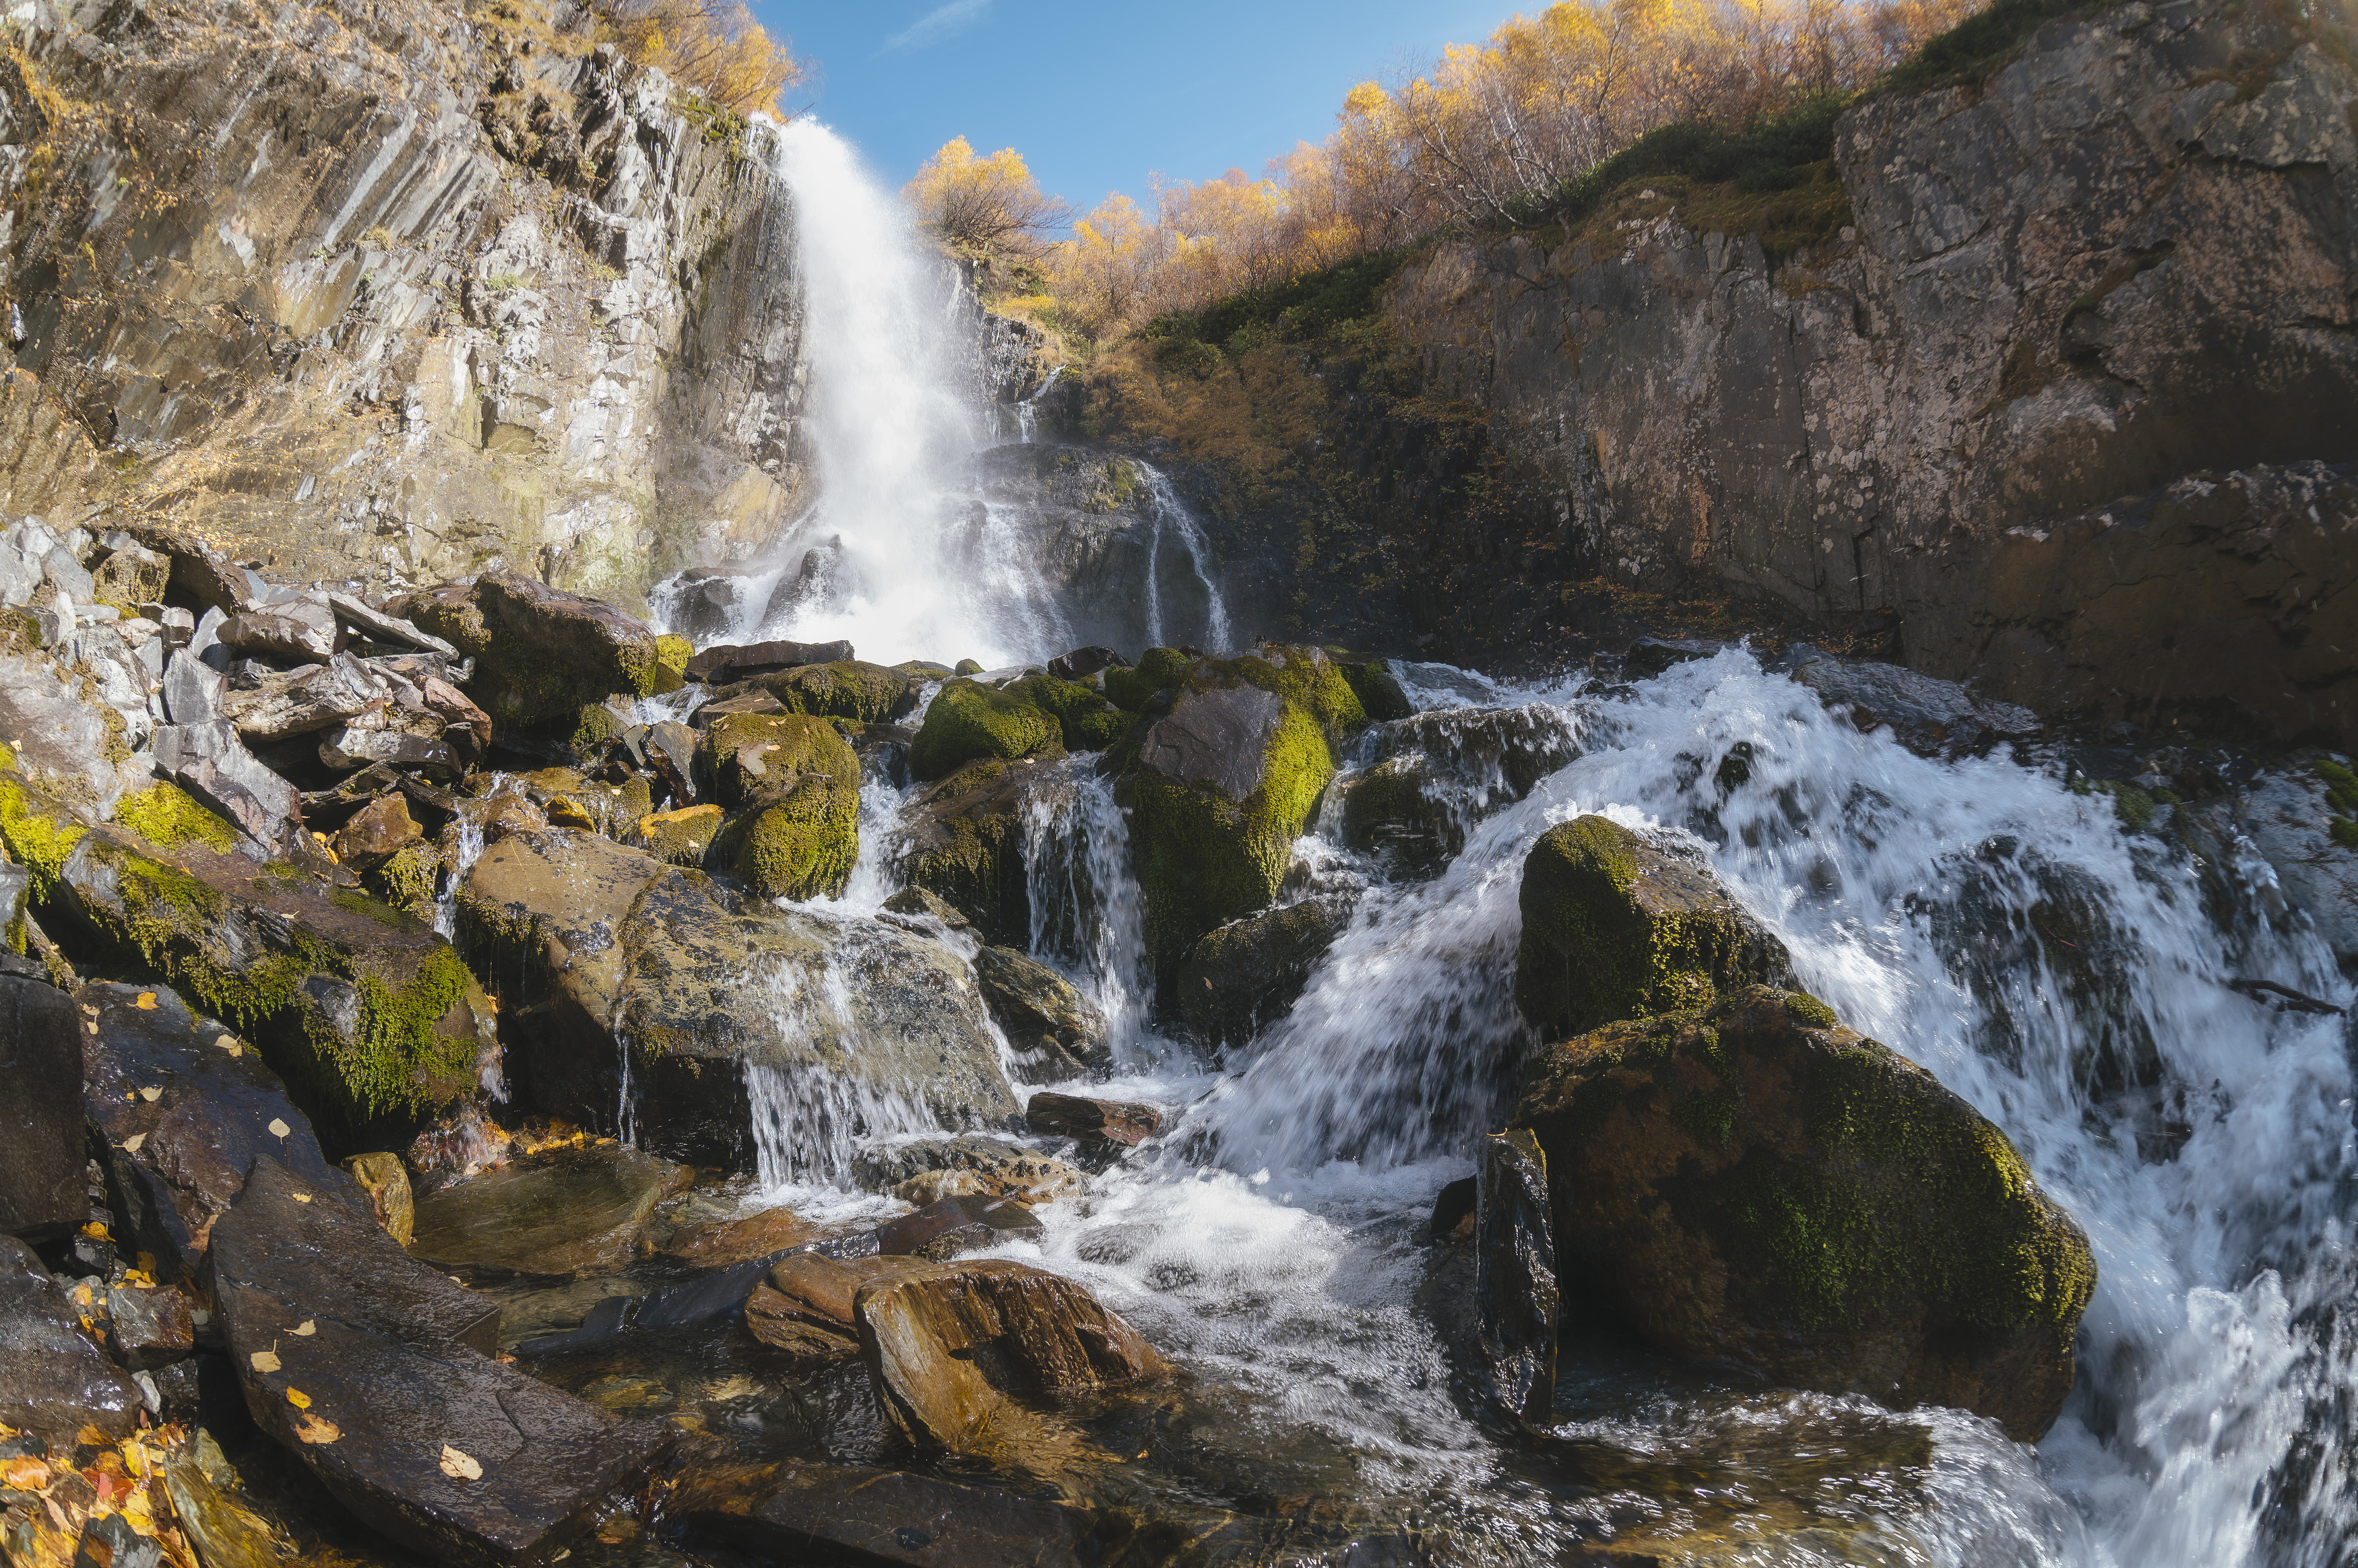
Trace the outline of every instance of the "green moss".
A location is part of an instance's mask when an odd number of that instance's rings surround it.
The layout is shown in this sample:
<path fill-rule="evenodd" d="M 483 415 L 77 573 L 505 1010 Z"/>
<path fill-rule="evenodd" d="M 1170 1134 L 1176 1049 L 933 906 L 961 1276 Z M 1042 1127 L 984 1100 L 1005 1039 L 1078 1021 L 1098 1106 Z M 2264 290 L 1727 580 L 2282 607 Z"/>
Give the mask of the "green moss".
<path fill-rule="evenodd" d="M 55 896 L 67 859 L 88 830 L 66 817 L 60 809 L 38 796 L 15 779 L 0 779 L 0 842 L 4 842 L 12 860 L 27 867 L 30 874 L 30 896 L 35 903 L 46 903 Z"/>
<path fill-rule="evenodd" d="M 334 889 L 328 893 L 330 902 L 348 913 L 358 914 L 395 929 L 411 929 L 418 923 L 404 912 L 381 900 L 362 892 L 347 889 Z"/>
<path fill-rule="evenodd" d="M 118 805 L 112 820 L 135 832 L 158 848 L 173 848 L 194 840 L 221 852 L 231 853 L 237 845 L 237 833 L 228 823 L 199 804 L 177 786 L 161 781 L 148 788 L 125 796 Z"/>
<path fill-rule="evenodd" d="M 1837 1023 L 1837 1016 L 1830 1006 L 1809 993 L 1794 991 L 1786 993 L 1785 1008 L 1789 1015 L 1797 1022 L 1814 1028 L 1832 1028 Z"/>
<path fill-rule="evenodd" d="M 667 813 L 659 817 L 642 817 L 646 828 L 644 836 L 646 851 L 667 863 L 686 867 L 701 867 L 708 850 L 723 826 L 724 816 L 717 806 L 705 806 Z"/>
<path fill-rule="evenodd" d="M 1168 975 L 1204 932 L 1271 904 L 1290 865 L 1293 841 L 1302 834 L 1335 765 L 1318 723 L 1300 707 L 1285 705 L 1263 756 L 1262 784 L 1242 802 L 1232 802 L 1208 784 L 1178 781 L 1148 771 L 1133 784 L 1130 816 L 1139 878 L 1146 901 L 1147 940 L 1159 973 Z"/>
<path fill-rule="evenodd" d="M 1134 667 L 1110 667 L 1104 672 L 1104 693 L 1116 706 L 1135 711 L 1161 691 L 1183 687 L 1193 662 L 1185 654 L 1173 648 L 1154 648 L 1142 654 Z"/>
<path fill-rule="evenodd" d="M 954 667 L 954 675 L 960 676 L 970 676 L 983 674 L 983 666 L 977 661 L 970 658 L 960 659 Z"/>
<path fill-rule="evenodd" d="M 1120 742 L 1134 719 L 1085 684 L 1064 681 L 1044 673 L 1030 677 L 1020 688 L 1025 699 L 1057 720 L 1065 750 L 1076 752 L 1106 751 Z"/>
<path fill-rule="evenodd" d="M 910 884 L 938 895 L 979 926 L 990 942 L 1024 944 L 1030 936 L 1029 894 L 1022 850 L 1021 797 L 1017 771 L 1002 761 L 989 759 L 968 764 L 924 793 L 909 817 L 917 828 L 903 853 L 899 869 Z"/>
<path fill-rule="evenodd" d="M 1061 744 L 1062 729 L 1055 719 L 1017 693 L 994 689 L 965 678 L 948 682 L 932 701 L 909 754 L 910 770 L 920 779 L 940 779 L 970 761 L 987 758 L 1009 760 L 1037 754 Z"/>
<path fill-rule="evenodd" d="M 845 740 L 826 719 L 798 714 L 730 714 L 717 719 L 708 728 L 702 743 L 701 757 L 721 801 L 731 806 L 745 802 L 760 790 L 783 784 L 795 776 L 809 773 L 827 775 L 857 795 L 860 778 L 859 760 Z"/>
<path fill-rule="evenodd" d="M 789 712 L 868 722 L 885 721 L 906 710 L 914 697 L 914 681 L 903 672 L 874 665 L 849 660 L 789 669 L 760 679 L 756 684 L 774 697 Z"/>
<path fill-rule="evenodd" d="M 1188 678 L 1191 690 L 1239 682 L 1269 691 L 1306 710 L 1317 722 L 1330 742 L 1337 747 L 1368 724 L 1367 710 L 1341 666 L 1316 647 L 1272 646 L 1257 654 L 1201 662 Z"/>
<path fill-rule="evenodd" d="M 661 695 L 677 691 L 684 686 L 686 666 L 694 654 L 693 643 L 686 637 L 665 634 L 656 636 L 654 669 L 649 680 L 649 695 Z"/>
<path fill-rule="evenodd" d="M 440 1033 L 441 1021 L 469 997 L 473 981 L 463 961 L 451 947 L 441 944 L 415 972 L 398 984 L 375 974 L 361 973 L 354 981 L 362 1001 L 357 1052 L 326 1031 L 314 1031 L 314 1044 L 344 1088 L 365 1112 L 424 1108 L 432 1101 L 428 1086 L 467 1079 L 474 1068 L 479 1044 L 470 1035 Z"/>
<path fill-rule="evenodd" d="M 437 847 L 421 839 L 403 846 L 393 856 L 363 876 L 363 882 L 388 903 L 399 908 L 421 924 L 431 925 L 437 912 L 443 861 Z"/>
<path fill-rule="evenodd" d="M 804 775 L 786 786 L 763 791 L 752 806 L 730 820 L 715 840 L 715 853 L 761 897 L 803 899 L 840 896 L 858 859 L 858 791 L 825 775 Z"/>

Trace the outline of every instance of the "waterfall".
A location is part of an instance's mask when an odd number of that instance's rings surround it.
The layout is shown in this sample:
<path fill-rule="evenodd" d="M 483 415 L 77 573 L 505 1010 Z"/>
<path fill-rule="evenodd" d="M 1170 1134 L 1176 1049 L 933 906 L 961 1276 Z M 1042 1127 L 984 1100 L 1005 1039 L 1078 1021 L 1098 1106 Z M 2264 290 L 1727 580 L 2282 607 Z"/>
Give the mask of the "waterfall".
<path fill-rule="evenodd" d="M 1176 535 L 1205 596 L 1203 645 L 1208 653 L 1230 652 L 1233 636 L 1225 601 L 1216 576 L 1207 563 L 1211 549 L 1196 519 L 1163 471 L 1141 460 L 1131 460 L 1144 480 L 1153 507 L 1152 532 L 1146 578 L 1147 608 L 1146 643 L 1151 646 L 1172 646 L 1173 635 L 1166 627 L 1161 599 L 1161 550 L 1166 531 Z"/>
<path fill-rule="evenodd" d="M 1111 783 L 1098 773 L 1092 757 L 1066 760 L 1041 772 L 1022 802 L 1023 860 L 1031 922 L 1030 946 L 1034 956 L 1062 966 L 1106 1015 L 1117 1064 L 1126 1067 L 1165 1053 L 1148 1050 L 1147 1005 L 1151 989 L 1141 899 L 1131 864 L 1127 819 L 1114 801 Z"/>

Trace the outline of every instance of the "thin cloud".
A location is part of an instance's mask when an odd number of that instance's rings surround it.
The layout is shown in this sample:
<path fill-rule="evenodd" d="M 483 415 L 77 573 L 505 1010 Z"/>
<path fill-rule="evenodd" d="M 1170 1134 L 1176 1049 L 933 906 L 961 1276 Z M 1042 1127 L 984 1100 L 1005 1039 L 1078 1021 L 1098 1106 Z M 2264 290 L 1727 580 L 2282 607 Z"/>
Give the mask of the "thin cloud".
<path fill-rule="evenodd" d="M 942 41 L 980 22 L 988 12 L 992 0 L 949 0 L 902 30 L 886 38 L 883 47 L 886 50 L 922 48 Z"/>

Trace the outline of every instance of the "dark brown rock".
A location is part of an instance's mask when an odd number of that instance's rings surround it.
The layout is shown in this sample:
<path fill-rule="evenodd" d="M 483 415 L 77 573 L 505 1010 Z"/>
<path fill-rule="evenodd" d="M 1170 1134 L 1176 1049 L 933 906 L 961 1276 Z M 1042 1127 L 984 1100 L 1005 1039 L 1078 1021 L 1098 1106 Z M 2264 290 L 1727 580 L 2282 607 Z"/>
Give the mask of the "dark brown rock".
<path fill-rule="evenodd" d="M 691 658 L 685 668 L 687 679 L 719 686 L 734 684 L 802 666 L 853 659 L 853 645 L 844 640 L 825 643 L 804 643 L 788 641 L 774 641 L 747 645 L 722 645 L 707 648 Z"/>
<path fill-rule="evenodd" d="M 439 1269 L 490 1275 L 575 1276 L 614 1271 L 637 1257 L 657 1204 L 691 1184 L 693 1171 L 611 1142 L 548 1151 L 443 1187 L 416 1202 L 411 1253 Z"/>
<path fill-rule="evenodd" d="M 136 1385 L 79 1330 L 76 1313 L 63 1292 L 23 1241 L 0 1236 L 0 1422 L 38 1433 L 56 1450 L 71 1451 L 77 1432 L 91 1424 L 118 1439 L 134 1430 L 142 1398 Z"/>
<path fill-rule="evenodd" d="M 305 1463 L 335 1498 L 364 1523 L 436 1562 L 490 1568 L 548 1561 L 592 1527 L 612 1493 L 633 1486 L 663 1454 L 670 1437 L 656 1424 L 622 1422 L 481 1353 L 496 1344 L 497 1311 L 404 1253 L 373 1219 L 299 1184 L 265 1159 L 216 1230 L 212 1252 L 213 1287 L 233 1363 L 257 1425 Z"/>
<path fill-rule="evenodd" d="M 1155 1135 L 1162 1129 L 1163 1112 L 1152 1106 L 1133 1102 L 1117 1102 L 1045 1092 L 1032 1095 L 1025 1110 L 1026 1123 L 1033 1132 L 1073 1138 L 1087 1152 L 1094 1148 L 1123 1152 Z"/>
<path fill-rule="evenodd" d="M 882 1254 L 838 1260 L 813 1251 L 795 1254 L 775 1263 L 745 1301 L 745 1319 L 749 1331 L 764 1343 L 806 1360 L 844 1360 L 859 1356 L 860 1348 L 854 1309 L 858 1291 L 872 1281 L 899 1277 L 932 1265 L 922 1259 Z"/>
<path fill-rule="evenodd" d="M 1022 812 L 1033 772 L 1031 765 L 991 760 L 971 763 L 922 792 L 903 812 L 901 867 L 912 884 L 936 895 L 971 923 L 983 940 L 995 945 L 1022 944 L 1030 939 L 1030 905 L 1022 849 Z"/>
<path fill-rule="evenodd" d="M 825 1233 L 820 1227 L 800 1218 L 791 1210 L 780 1206 L 733 1220 L 678 1226 L 665 1233 L 654 1245 L 655 1254 L 669 1262 L 697 1269 L 725 1269 L 817 1239 Z"/>
<path fill-rule="evenodd" d="M 419 826 L 410 816 L 406 799 L 397 792 L 377 796 L 345 822 L 331 842 L 339 862 L 362 872 L 372 870 L 423 836 Z"/>
<path fill-rule="evenodd" d="M 1104 1015 L 1077 989 L 1048 967 L 1011 947 L 981 948 L 973 961 L 986 1004 L 1014 1049 L 1027 1059 L 1017 1067 L 1017 1076 L 1029 1083 L 1057 1082 L 1111 1067 L 1111 1047 Z"/>
<path fill-rule="evenodd" d="M 43 1242 L 63 1237 L 84 1222 L 86 1212 L 82 1040 L 71 1000 L 44 979 L 19 973 L 0 972 L 0 1083 L 7 1087 L 0 1100 L 0 1233 Z"/>
<path fill-rule="evenodd" d="M 1511 1420 L 1546 1426 L 1554 1394 L 1560 1302 L 1545 1158 L 1531 1130 L 1520 1128 L 1481 1138 L 1476 1148 L 1475 1349 L 1478 1381 L 1493 1404 Z"/>
<path fill-rule="evenodd" d="M 886 1256 L 910 1256 L 938 1260 L 1015 1237 L 1034 1237 L 1042 1228 L 1026 1206 L 1012 1200 L 969 1195 L 946 1197 L 879 1227 L 876 1236 L 879 1251 Z"/>
<path fill-rule="evenodd" d="M 2046 1432 L 2073 1383 L 2072 1336 L 2095 1284 L 2095 1265 L 2078 1225 L 2042 1194 L 2004 1134 L 1916 1065 L 1841 1026 L 1824 1004 L 1799 994 L 1754 986 L 1707 1008 L 1614 1025 L 1542 1051 L 1530 1065 L 1512 1125 L 1531 1130 L 1545 1157 L 1559 1267 L 1663 1349 L 1726 1363 L 1790 1386 L 1868 1395 L 1895 1407 L 1933 1402 L 1986 1414 L 2024 1443 Z"/>
<path fill-rule="evenodd" d="M 1180 969 L 1175 996 L 1181 1015 L 1195 1040 L 1217 1052 L 1246 1045 L 1260 1029 L 1288 1012 L 1333 941 L 1349 925 L 1354 905 L 1348 898 L 1318 895 L 1222 925 L 1201 937 Z"/>
<path fill-rule="evenodd" d="M 123 1367 L 135 1371 L 151 1369 L 186 1357 L 195 1350 L 194 1326 L 189 1297 L 178 1289 L 116 1286 L 107 1293 L 107 1338 L 114 1358 Z"/>
<path fill-rule="evenodd" d="M 692 1470 L 665 1501 L 665 1519 L 685 1545 L 741 1552 L 758 1561 L 782 1563 L 844 1561 L 903 1568 L 1072 1568 L 1113 1562 L 1130 1530 L 1120 1523 L 1102 1523 L 1095 1513 L 1055 1502 L 907 1472 L 791 1462 L 762 1468 L 723 1467 Z"/>

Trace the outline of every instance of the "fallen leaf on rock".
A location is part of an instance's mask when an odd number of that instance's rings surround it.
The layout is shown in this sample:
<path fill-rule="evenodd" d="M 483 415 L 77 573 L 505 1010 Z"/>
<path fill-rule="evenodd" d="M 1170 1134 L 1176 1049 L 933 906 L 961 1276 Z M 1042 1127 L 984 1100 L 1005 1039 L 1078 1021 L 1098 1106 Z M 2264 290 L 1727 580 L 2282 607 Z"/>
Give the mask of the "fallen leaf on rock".
<path fill-rule="evenodd" d="M 308 1204 L 313 1201 L 311 1195 L 305 1193 L 290 1193 L 293 1199 L 300 1203 Z"/>
<path fill-rule="evenodd" d="M 446 1444 L 440 1455 L 439 1467 L 445 1475 L 454 1479 L 471 1480 L 481 1479 L 483 1472 L 480 1462 L 452 1446 Z"/>
<path fill-rule="evenodd" d="M 15 1490 L 38 1492 L 49 1483 L 49 1467 L 43 1460 L 29 1456 L 17 1456 L 0 1465 L 0 1485 Z"/>
<path fill-rule="evenodd" d="M 316 1335 L 316 1320 L 307 1319 L 290 1332 L 297 1336 L 310 1336 Z"/>
<path fill-rule="evenodd" d="M 275 1136 L 283 1140 L 290 1134 L 292 1129 L 281 1119 L 275 1119 L 267 1124 L 267 1130 Z"/>
<path fill-rule="evenodd" d="M 281 1364 L 275 1353 L 270 1351 L 254 1352 L 249 1358 L 254 1370 L 261 1372 L 274 1372 L 280 1369 Z"/>
<path fill-rule="evenodd" d="M 144 1131 L 134 1135 L 124 1141 L 124 1147 L 127 1152 L 136 1153 L 143 1145 L 146 1136 Z"/>
<path fill-rule="evenodd" d="M 214 1043 L 217 1047 L 232 1054 L 238 1054 L 241 1049 L 239 1042 L 232 1036 L 225 1034 L 218 1037 Z"/>
<path fill-rule="evenodd" d="M 138 995 L 134 1005 L 140 1010 L 154 1011 L 157 1006 L 157 993 L 146 992 Z"/>
<path fill-rule="evenodd" d="M 286 1391 L 286 1397 L 288 1402 L 299 1410 L 308 1410 L 311 1403 L 309 1398 L 299 1390 L 290 1387 Z"/>
<path fill-rule="evenodd" d="M 333 1422 L 307 1411 L 297 1416 L 296 1433 L 300 1442 L 314 1445 L 332 1444 L 341 1437 L 341 1429 Z"/>
<path fill-rule="evenodd" d="M 160 1097 L 163 1091 L 160 1087 L 149 1087 L 141 1088 L 139 1092 L 142 1098 L 150 1103 L 157 1101 Z"/>

